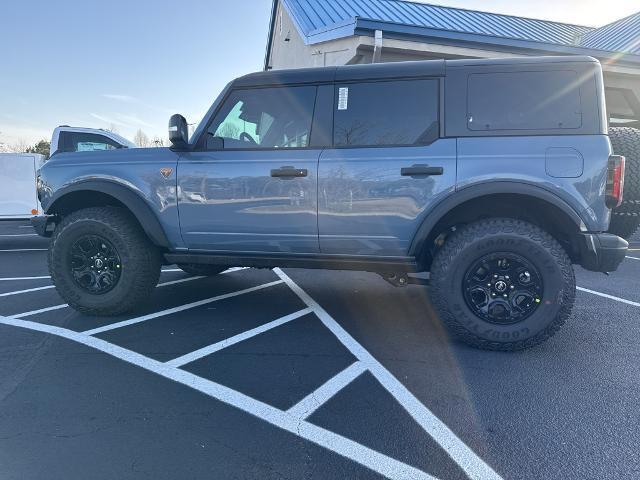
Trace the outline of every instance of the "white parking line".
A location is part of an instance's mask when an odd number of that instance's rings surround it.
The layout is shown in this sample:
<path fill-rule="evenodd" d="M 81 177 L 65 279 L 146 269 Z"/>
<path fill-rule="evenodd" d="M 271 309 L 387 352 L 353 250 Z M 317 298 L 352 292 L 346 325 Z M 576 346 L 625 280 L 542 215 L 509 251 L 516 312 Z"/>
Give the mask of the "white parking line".
<path fill-rule="evenodd" d="M 21 252 L 40 251 L 46 251 L 49 249 L 45 249 L 33 248 L 31 249 L 6 249 L 0 250 L 0 252 Z"/>
<path fill-rule="evenodd" d="M 52 277 L 48 276 L 34 276 L 32 277 L 10 277 L 0 278 L 0 281 L 11 281 L 30 280 L 49 279 Z"/>
<path fill-rule="evenodd" d="M 156 287 L 161 287 L 178 284 L 195 280 L 201 279 L 207 277 L 201 276 L 194 276 L 196 277 L 191 277 L 160 283 Z"/>
<path fill-rule="evenodd" d="M 58 305 L 41 309 L 18 314 L 12 316 L 12 318 L 20 318 L 50 311 L 64 308 L 68 307 L 68 304 L 62 304 Z M 158 288 L 199 279 L 207 277 L 196 276 L 198 277 L 190 277 L 182 279 L 161 283 L 157 285 L 157 289 Z M 226 271 L 221 273 L 228 273 L 243 269 L 240 267 L 236 268 L 231 268 Z M 26 278 L 38 278 L 36 277 L 23 277 Z M 51 278 L 49 277 L 41 277 L 44 278 Z M 18 292 L 10 292 L 13 293 L 20 293 Z M 55 287 L 51 286 L 47 288 Z"/>
<path fill-rule="evenodd" d="M 367 370 L 366 366 L 360 361 L 356 361 L 350 366 L 333 377 L 328 381 L 289 409 L 287 413 L 297 418 L 304 420 L 311 416 L 314 412 Z"/>
<path fill-rule="evenodd" d="M 478 456 L 445 424 L 426 407 L 399 381 L 363 347 L 340 326 L 326 311 L 279 268 L 272 269 L 292 290 L 303 302 L 313 309 L 315 314 L 325 325 L 371 372 L 382 386 L 389 391 L 411 416 L 449 455 L 471 479 L 485 480 L 502 478 L 493 469 Z"/>
<path fill-rule="evenodd" d="M 304 309 L 282 317 L 273 321 L 221 341 L 189 353 L 166 362 L 166 364 L 175 367 L 180 367 L 232 345 L 277 327 L 312 312 L 311 308 Z"/>
<path fill-rule="evenodd" d="M 580 291 L 588 293 L 616 301 L 626 304 L 634 306 L 640 307 L 640 303 L 632 301 L 611 295 L 604 293 L 584 288 L 579 286 L 575 288 Z"/>
<path fill-rule="evenodd" d="M 38 234 L 34 233 L 33 234 L 29 233 L 30 234 L 0 234 L 0 237 L 19 237 L 34 236 L 38 236 Z"/>
<path fill-rule="evenodd" d="M 131 319 L 118 322 L 83 332 L 85 335 L 95 335 L 99 333 L 139 323 L 159 317 L 164 316 L 211 303 L 266 288 L 283 283 L 282 279 L 275 281 L 249 288 L 201 300 L 187 304 Z"/>
<path fill-rule="evenodd" d="M 52 285 L 47 285 L 49 286 L 45 286 L 34 288 L 21 290 L 10 292 L 0 294 L 0 297 L 3 297 L 15 295 L 32 292 L 42 290 L 54 288 L 56 288 Z"/>
<path fill-rule="evenodd" d="M 184 385 L 239 409 L 273 425 L 334 452 L 388 478 L 395 480 L 436 480 L 433 476 L 330 431 L 294 417 L 283 411 L 227 387 L 121 347 L 92 336 L 62 328 L 34 322 L 0 316 L 0 324 L 18 327 L 50 334 L 80 343 Z"/>
<path fill-rule="evenodd" d="M 626 256 L 626 258 L 636 260 L 640 260 L 640 257 L 628 256 Z"/>
<path fill-rule="evenodd" d="M 68 307 L 68 305 L 66 304 L 60 304 L 62 305 L 58 305 L 50 307 L 40 309 L 13 315 L 12 314 L 11 318 L 22 318 L 47 312 L 64 308 Z"/>
<path fill-rule="evenodd" d="M 48 276 L 41 276 L 19 277 L 12 277 L 0 278 L 0 281 L 11 281 L 30 280 L 49 279 L 52 277 Z M 229 269 L 221 273 L 228 273 L 244 269 L 246 267 L 235 267 Z M 174 272 L 184 272 L 180 269 L 165 269 L 160 271 L 163 273 Z M 202 277 L 197 277 L 200 278 Z"/>
<path fill-rule="evenodd" d="M 44 286 L 35 288 L 21 290 L 10 292 L 0 294 L 0 297 L 10 296 L 20 294 L 32 292 L 42 290 L 54 288 L 56 287 L 53 285 Z M 206 278 L 201 276 L 197 276 L 195 277 L 190 277 L 176 280 L 162 283 L 158 284 L 157 287 L 162 287 L 182 283 L 203 278 Z M 43 278 L 49 278 L 48 276 Z"/>

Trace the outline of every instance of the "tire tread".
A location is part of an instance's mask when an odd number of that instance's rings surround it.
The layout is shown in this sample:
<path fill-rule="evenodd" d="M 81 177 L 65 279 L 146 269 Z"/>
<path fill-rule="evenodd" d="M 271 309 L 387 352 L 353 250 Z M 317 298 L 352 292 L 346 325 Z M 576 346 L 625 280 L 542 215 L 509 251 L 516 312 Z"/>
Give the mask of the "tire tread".
<path fill-rule="evenodd" d="M 110 207 L 92 207 L 76 211 L 66 216 L 58 225 L 53 233 L 47 255 L 49 272 L 59 294 L 71 307 L 84 314 L 99 316 L 109 316 L 118 315 L 129 311 L 146 300 L 157 284 L 160 276 L 161 256 L 157 248 L 153 245 L 137 223 L 122 208 Z M 134 269 L 134 274 L 137 280 L 128 292 L 126 297 L 116 304 L 97 307 L 89 307 L 81 303 L 82 294 L 74 285 L 70 285 L 59 273 L 60 269 L 66 268 L 60 255 L 55 254 L 58 239 L 63 231 L 70 226 L 88 220 L 104 224 L 115 231 L 131 250 L 131 256 L 134 260 L 129 267 Z"/>
<path fill-rule="evenodd" d="M 430 296 L 432 303 L 440 315 L 441 319 L 455 337 L 468 344 L 477 348 L 489 350 L 512 351 L 528 348 L 544 342 L 553 336 L 564 324 L 571 313 L 575 299 L 575 277 L 571 261 L 563 248 L 549 233 L 530 223 L 508 218 L 494 218 L 476 222 L 468 225 L 455 232 L 436 255 L 431 270 L 431 283 Z M 556 317 L 542 330 L 534 336 L 524 340 L 509 342 L 490 341 L 475 334 L 463 326 L 449 309 L 442 281 L 449 267 L 463 250 L 472 243 L 487 237 L 502 233 L 515 234 L 525 237 L 542 246 L 554 257 L 562 272 L 563 282 L 567 287 L 563 292 L 562 305 Z"/>

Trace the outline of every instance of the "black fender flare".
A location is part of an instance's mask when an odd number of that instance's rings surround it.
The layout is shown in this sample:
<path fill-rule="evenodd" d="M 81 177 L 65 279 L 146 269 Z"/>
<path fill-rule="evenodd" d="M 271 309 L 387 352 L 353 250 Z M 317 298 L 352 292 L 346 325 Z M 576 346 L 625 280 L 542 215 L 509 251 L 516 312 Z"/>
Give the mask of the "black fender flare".
<path fill-rule="evenodd" d="M 510 181 L 496 181 L 489 183 L 475 184 L 464 187 L 447 196 L 431 209 L 414 235 L 408 252 L 409 256 L 415 256 L 421 251 L 424 242 L 429 236 L 433 228 L 454 208 L 473 199 L 495 194 L 514 194 L 532 197 L 554 205 L 567 215 L 579 230 L 584 230 L 584 222 L 576 210 L 558 195 L 544 188 L 525 183 Z"/>
<path fill-rule="evenodd" d="M 55 209 L 55 205 L 66 196 L 75 192 L 99 192 L 111 196 L 119 202 L 123 204 L 136 219 L 154 245 L 161 247 L 169 248 L 169 241 L 161 224 L 153 210 L 143 196 L 135 192 L 131 187 L 115 182 L 107 180 L 82 180 L 64 187 L 56 192 L 45 212 L 48 213 Z"/>

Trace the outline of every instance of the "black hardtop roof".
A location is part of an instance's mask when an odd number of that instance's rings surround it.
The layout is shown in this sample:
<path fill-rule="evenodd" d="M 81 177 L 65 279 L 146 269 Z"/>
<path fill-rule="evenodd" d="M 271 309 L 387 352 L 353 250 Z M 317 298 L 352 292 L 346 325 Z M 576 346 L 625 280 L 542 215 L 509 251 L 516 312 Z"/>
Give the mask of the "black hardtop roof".
<path fill-rule="evenodd" d="M 445 76 L 447 68 L 487 65 L 546 64 L 553 63 L 599 63 L 595 58 L 587 56 L 538 56 L 531 57 L 446 60 L 430 60 L 366 64 L 294 69 L 262 71 L 250 74 L 237 78 L 233 83 L 233 87 L 242 87 L 313 83 L 330 83 L 336 81 L 350 81 L 433 76 Z"/>

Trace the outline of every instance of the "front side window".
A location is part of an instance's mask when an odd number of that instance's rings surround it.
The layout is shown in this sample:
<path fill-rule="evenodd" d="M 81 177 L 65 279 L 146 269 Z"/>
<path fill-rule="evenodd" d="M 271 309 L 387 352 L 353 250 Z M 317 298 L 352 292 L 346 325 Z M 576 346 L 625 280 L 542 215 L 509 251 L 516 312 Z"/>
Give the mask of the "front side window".
<path fill-rule="evenodd" d="M 303 148 L 308 147 L 316 94 L 316 86 L 288 87 L 236 90 L 231 93 L 207 131 L 208 138 L 219 137 L 224 139 L 224 149 L 271 148 Z"/>
<path fill-rule="evenodd" d="M 467 125 L 470 130 L 539 130 L 576 129 L 582 126 L 580 86 L 583 81 L 574 71 L 532 71 L 530 72 L 514 72 L 479 74 L 470 75 L 468 81 Z"/>
<path fill-rule="evenodd" d="M 353 84 L 340 84 L 336 86 L 334 114 L 334 145 L 339 146 L 423 145 L 433 142 L 438 136 L 438 81 L 430 79 L 375 82 Z"/>

